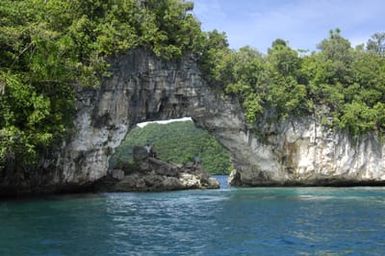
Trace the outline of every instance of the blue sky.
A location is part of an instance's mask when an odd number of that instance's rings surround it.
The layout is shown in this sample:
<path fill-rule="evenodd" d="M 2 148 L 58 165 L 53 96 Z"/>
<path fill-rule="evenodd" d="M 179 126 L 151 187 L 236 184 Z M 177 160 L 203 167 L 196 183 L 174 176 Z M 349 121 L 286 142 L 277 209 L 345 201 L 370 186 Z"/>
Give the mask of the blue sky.
<path fill-rule="evenodd" d="M 203 30 L 211 30 L 216 29 L 226 32 L 231 48 L 237 48 L 247 45 L 253 46 L 264 53 L 275 39 L 280 38 L 287 40 L 292 48 L 314 50 L 319 42 L 328 36 L 328 30 L 339 27 L 342 31 L 342 35 L 347 38 L 355 45 L 366 42 L 374 32 L 385 32 L 385 0 L 380 0 L 194 0 L 194 15 L 201 21 Z"/>

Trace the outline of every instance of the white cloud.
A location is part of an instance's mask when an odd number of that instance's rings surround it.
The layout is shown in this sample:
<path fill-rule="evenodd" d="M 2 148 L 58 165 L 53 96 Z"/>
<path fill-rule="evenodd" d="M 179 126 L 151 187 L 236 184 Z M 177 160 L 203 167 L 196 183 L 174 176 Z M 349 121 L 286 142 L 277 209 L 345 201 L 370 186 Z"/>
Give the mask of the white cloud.
<path fill-rule="evenodd" d="M 155 121 L 143 122 L 136 125 L 141 128 L 142 128 L 149 124 L 155 123 L 160 124 L 166 124 L 174 122 L 182 122 L 187 121 L 191 121 L 193 120 L 189 117 L 183 117 L 185 118 L 176 119 L 172 119 L 160 121 Z"/>

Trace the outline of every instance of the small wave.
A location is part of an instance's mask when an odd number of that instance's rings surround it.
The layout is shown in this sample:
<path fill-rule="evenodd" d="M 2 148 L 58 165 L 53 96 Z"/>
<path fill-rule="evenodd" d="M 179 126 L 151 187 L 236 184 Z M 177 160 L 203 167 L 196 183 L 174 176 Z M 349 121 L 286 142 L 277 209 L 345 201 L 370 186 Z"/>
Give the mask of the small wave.
<path fill-rule="evenodd" d="M 322 201 L 334 199 L 338 198 L 334 196 L 329 196 L 313 195 L 298 195 L 300 196 L 296 196 L 301 200 L 307 200 L 316 201 L 314 200 Z"/>

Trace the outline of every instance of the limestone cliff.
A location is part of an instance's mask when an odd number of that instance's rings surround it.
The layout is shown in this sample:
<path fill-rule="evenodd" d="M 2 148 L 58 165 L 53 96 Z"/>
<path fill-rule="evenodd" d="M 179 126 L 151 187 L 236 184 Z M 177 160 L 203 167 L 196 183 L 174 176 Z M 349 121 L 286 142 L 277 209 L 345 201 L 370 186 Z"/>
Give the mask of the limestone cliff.
<path fill-rule="evenodd" d="M 154 120 L 162 120 L 187 116 L 191 116 L 197 125 L 206 129 L 218 139 L 231 153 L 233 163 L 236 169 L 231 176 L 231 184 L 241 186 L 276 185 L 340 185 L 363 184 L 385 184 L 385 166 L 383 152 L 384 144 L 374 135 L 366 135 L 353 142 L 347 134 L 335 132 L 322 126 L 317 118 L 307 117 L 300 119 L 293 119 L 269 125 L 260 122 L 252 126 L 246 124 L 242 110 L 236 98 L 226 96 L 218 90 L 209 87 L 204 81 L 194 58 L 186 57 L 178 61 L 162 61 L 147 51 L 139 49 L 111 59 L 111 77 L 105 80 L 100 88 L 80 88 L 77 93 L 77 112 L 74 122 L 74 135 L 60 147 L 59 153 L 52 158 L 44 161 L 45 168 L 35 174 L 33 179 L 26 177 L 22 178 L 23 190 L 28 191 L 40 191 L 71 190 L 89 185 L 106 175 L 108 168 L 108 160 L 127 133 L 134 125 L 140 122 Z M 9 185 L 4 179 L 0 184 L 2 190 Z"/>
<path fill-rule="evenodd" d="M 242 166 L 231 174 L 231 183 L 235 185 L 249 186 L 272 185 L 342 185 L 346 186 L 355 185 L 385 185 L 384 144 L 375 135 L 369 134 L 353 140 L 348 134 L 336 132 L 321 125 L 318 118 L 307 117 L 301 119 L 285 121 L 280 123 L 259 127 L 258 133 L 263 135 L 256 136 L 250 132 L 246 134 L 243 140 L 248 141 L 248 150 L 253 157 L 248 166 Z"/>

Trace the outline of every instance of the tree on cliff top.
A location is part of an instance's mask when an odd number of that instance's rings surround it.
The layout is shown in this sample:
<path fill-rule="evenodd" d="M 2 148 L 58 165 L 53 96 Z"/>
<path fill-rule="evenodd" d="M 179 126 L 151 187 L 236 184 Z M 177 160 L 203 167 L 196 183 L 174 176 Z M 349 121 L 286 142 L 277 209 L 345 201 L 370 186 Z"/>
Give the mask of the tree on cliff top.
<path fill-rule="evenodd" d="M 243 106 L 247 120 L 252 124 L 260 122 L 274 122 L 291 117 L 297 117 L 315 114 L 323 106 L 330 110 L 321 114 L 324 120 L 330 120 L 324 123 L 335 129 L 347 131 L 356 137 L 368 132 L 376 132 L 382 136 L 385 132 L 384 118 L 385 114 L 385 60 L 383 52 L 385 38 L 381 32 L 372 36 L 368 43 L 367 50 L 360 47 L 353 49 L 349 41 L 342 36 L 340 29 L 330 30 L 329 36 L 318 45 L 319 50 L 308 55 L 302 56 L 297 51 L 290 48 L 288 42 L 278 39 L 274 42 L 266 55 L 261 54 L 249 47 L 242 48 L 237 51 L 232 51 L 225 48 L 218 51 L 206 49 L 212 55 L 206 55 L 206 68 L 211 78 L 228 94 L 237 96 Z"/>

